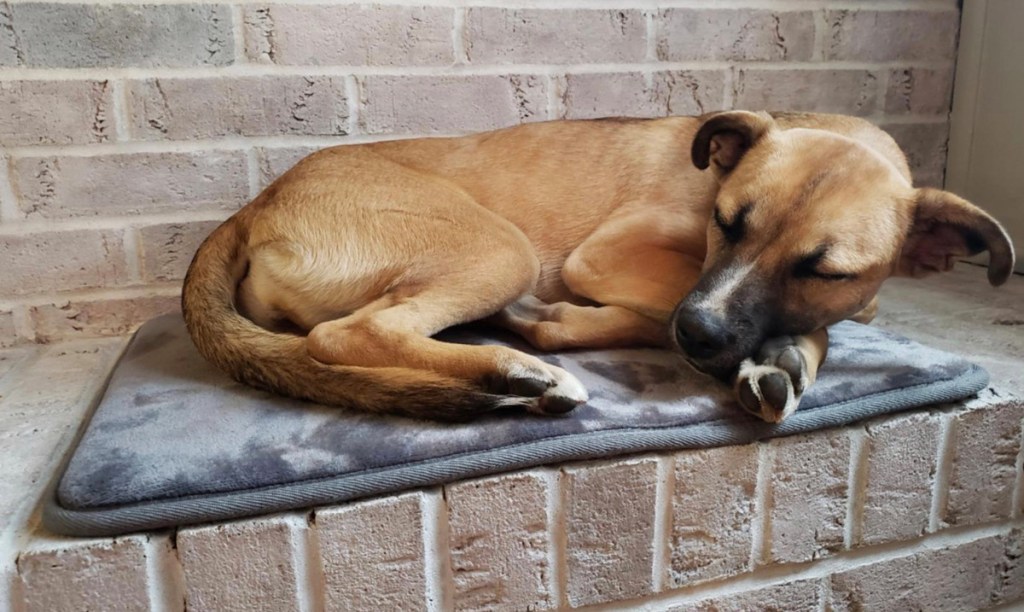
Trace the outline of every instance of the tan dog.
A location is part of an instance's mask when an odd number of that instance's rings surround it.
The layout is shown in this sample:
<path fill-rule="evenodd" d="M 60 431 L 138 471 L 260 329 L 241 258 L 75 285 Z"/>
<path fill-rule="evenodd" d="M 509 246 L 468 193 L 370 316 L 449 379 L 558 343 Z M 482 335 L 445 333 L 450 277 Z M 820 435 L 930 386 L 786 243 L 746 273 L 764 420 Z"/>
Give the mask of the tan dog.
<path fill-rule="evenodd" d="M 690 118 L 548 122 L 458 138 L 422 139 L 330 148 L 305 158 L 210 235 L 196 255 L 185 281 L 183 303 L 186 324 L 201 353 L 240 381 L 291 396 L 365 410 L 434 418 L 464 418 L 499 407 L 518 406 L 545 413 L 564 413 L 587 399 L 586 389 L 568 372 L 506 347 L 451 345 L 430 337 L 455 324 L 488 318 L 545 350 L 633 345 L 678 346 L 698 369 L 734 382 L 743 407 L 770 422 L 792 413 L 826 355 L 827 326 L 845 318 L 872 319 L 877 289 L 887 277 L 948 270 L 956 257 L 990 251 L 989 281 L 998 286 L 1011 275 L 1015 255 L 1006 233 L 992 217 L 957 196 L 936 189 L 913 189 L 905 157 L 890 137 L 866 121 L 842 116 L 734 112 Z"/>

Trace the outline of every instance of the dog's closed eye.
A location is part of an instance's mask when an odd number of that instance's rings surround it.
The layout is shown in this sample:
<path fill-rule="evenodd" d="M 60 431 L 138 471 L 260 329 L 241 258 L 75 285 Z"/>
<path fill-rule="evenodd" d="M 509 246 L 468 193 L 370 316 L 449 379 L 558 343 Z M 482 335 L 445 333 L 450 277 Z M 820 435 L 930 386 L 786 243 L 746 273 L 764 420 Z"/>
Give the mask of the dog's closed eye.
<path fill-rule="evenodd" d="M 822 245 L 813 252 L 799 259 L 793 268 L 793 276 L 798 279 L 805 278 L 814 278 L 823 280 L 834 281 L 852 280 L 856 278 L 858 274 L 846 272 L 838 272 L 826 270 L 822 270 L 820 266 L 828 250 L 828 245 Z"/>

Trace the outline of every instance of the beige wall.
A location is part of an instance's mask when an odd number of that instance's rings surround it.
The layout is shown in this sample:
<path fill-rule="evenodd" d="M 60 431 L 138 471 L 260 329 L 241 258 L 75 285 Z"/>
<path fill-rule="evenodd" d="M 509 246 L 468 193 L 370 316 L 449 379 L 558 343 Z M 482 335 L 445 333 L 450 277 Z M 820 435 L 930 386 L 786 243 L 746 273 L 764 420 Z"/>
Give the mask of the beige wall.
<path fill-rule="evenodd" d="M 242 0 L 218 4 L 102 0 L 91 4 L 0 2 L 0 335 L 0 344 L 122 333 L 144 318 L 174 308 L 181 278 L 196 245 L 214 224 L 244 203 L 299 156 L 318 147 L 390 137 L 450 134 L 549 119 L 621 115 L 691 114 L 735 107 L 830 111 L 863 115 L 885 126 L 905 145 L 920 181 L 940 184 L 944 169 L 948 108 L 959 14 L 955 0 L 705 0 L 397 0 L 363 5 L 347 2 L 265 4 Z"/>
<path fill-rule="evenodd" d="M 990 211 L 1005 224 L 1019 250 L 1024 244 L 1024 121 L 1020 114 L 1024 106 L 1024 21 L 1024 3 L 1017 0 L 971 0 L 965 7 L 956 79 L 957 85 L 953 108 L 947 186 Z M 1024 261 L 1019 256 L 1016 270 L 1024 272 Z"/>

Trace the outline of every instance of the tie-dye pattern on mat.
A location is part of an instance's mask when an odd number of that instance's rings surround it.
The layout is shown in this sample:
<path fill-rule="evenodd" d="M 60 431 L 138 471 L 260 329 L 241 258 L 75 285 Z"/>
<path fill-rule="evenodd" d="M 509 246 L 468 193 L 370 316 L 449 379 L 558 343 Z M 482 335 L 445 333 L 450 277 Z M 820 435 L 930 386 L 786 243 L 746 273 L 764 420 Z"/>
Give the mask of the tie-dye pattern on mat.
<path fill-rule="evenodd" d="M 965 398 L 983 389 L 989 380 L 984 370 L 960 358 L 874 328 L 847 322 L 832 327 L 828 361 L 798 411 L 781 425 L 768 425 L 742 413 L 725 386 L 688 371 L 678 355 L 656 350 L 581 351 L 543 356 L 581 378 L 593 399 L 565 417 L 543 417 L 520 413 L 491 414 L 472 423 L 455 425 L 361 414 L 278 397 L 234 383 L 198 356 L 177 314 L 148 321 L 139 331 L 114 370 L 108 386 L 43 516 L 48 529 L 69 535 L 108 535 L 316 506 L 539 465 L 649 451 L 727 445 L 841 425 L 877 415 Z M 490 340 L 471 330 L 446 331 L 446 341 L 516 343 L 515 339 Z"/>

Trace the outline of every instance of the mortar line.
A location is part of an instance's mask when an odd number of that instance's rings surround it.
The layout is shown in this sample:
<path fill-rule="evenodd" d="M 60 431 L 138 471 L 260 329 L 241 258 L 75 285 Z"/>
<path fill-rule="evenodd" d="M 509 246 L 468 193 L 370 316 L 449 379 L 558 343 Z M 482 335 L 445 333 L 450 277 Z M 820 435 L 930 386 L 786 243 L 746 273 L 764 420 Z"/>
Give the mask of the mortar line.
<path fill-rule="evenodd" d="M 874 72 L 877 76 L 876 105 L 876 109 L 885 114 L 887 106 L 887 97 L 892 70 L 892 68 L 886 68 Z"/>
<path fill-rule="evenodd" d="M 0 612 L 25 612 L 21 582 L 18 575 L 17 562 L 17 551 L 7 551 L 0 545 Z"/>
<path fill-rule="evenodd" d="M 832 608 L 831 603 L 833 599 L 833 591 L 830 576 L 825 576 L 820 579 L 819 586 L 819 612 L 832 612 Z"/>
<path fill-rule="evenodd" d="M 671 546 L 675 481 L 674 456 L 670 454 L 657 456 L 657 470 L 655 496 L 654 523 L 652 548 L 653 552 L 651 587 L 654 593 L 660 592 L 668 588 L 668 572 L 671 565 Z"/>
<path fill-rule="evenodd" d="M 452 609 L 453 595 L 450 588 L 451 583 L 451 568 L 448 531 L 448 511 L 443 488 L 436 488 L 421 492 L 421 517 L 424 554 L 425 588 L 426 605 L 429 612 L 442 612 Z"/>
<path fill-rule="evenodd" d="M 139 287 L 133 287 L 109 289 L 93 289 L 64 292 L 53 292 L 20 296 L 14 299 L 0 300 L 0 308 L 12 309 L 18 306 L 30 307 L 34 305 L 46 305 L 56 303 L 79 301 L 107 301 L 121 299 L 152 297 L 172 297 L 180 293 L 181 285 L 180 281 L 169 283 L 156 283 Z"/>
<path fill-rule="evenodd" d="M 811 54 L 811 61 L 825 63 L 825 50 L 826 30 L 828 25 L 826 9 L 822 7 L 814 11 L 812 16 L 813 28 L 813 36 Z M 827 63 L 831 66 L 831 61 Z"/>
<path fill-rule="evenodd" d="M 568 544 L 566 517 L 568 498 L 565 473 L 560 467 L 545 471 L 548 485 L 547 508 L 547 519 L 549 527 L 549 565 L 551 569 L 549 588 L 552 602 L 560 609 L 568 609 L 568 564 L 567 560 Z"/>
<path fill-rule="evenodd" d="M 135 216 L 125 215 L 91 218 L 45 219 L 47 220 L 36 219 L 23 221 L 0 226 L 0 237 L 26 235 L 66 231 L 91 230 L 117 230 L 129 227 L 140 227 L 168 223 L 181 223 L 220 220 L 226 219 L 233 211 L 227 210 L 214 210 L 212 211 L 197 211 L 193 213 L 177 212 Z"/>
<path fill-rule="evenodd" d="M 8 147 L 10 157 L 42 157 L 49 156 L 94 157 L 108 155 L 147 153 L 179 153 L 186 154 L 215 151 L 243 151 L 251 147 L 274 148 L 284 148 L 310 146 L 323 147 L 345 144 L 357 144 L 414 138 L 456 136 L 462 133 L 451 132 L 432 134 L 411 133 L 407 134 L 382 134 L 359 136 L 304 136 L 232 137 L 217 139 L 200 139 L 185 141 L 135 141 L 124 143 L 103 143 L 91 145 L 45 145 Z"/>
<path fill-rule="evenodd" d="M 577 610 L 592 612 L 611 610 L 661 610 L 668 607 L 694 603 L 712 597 L 721 597 L 756 592 L 763 589 L 800 581 L 825 579 L 832 575 L 911 556 L 919 553 L 959 547 L 984 538 L 1005 536 L 1013 530 L 1024 528 L 1024 520 L 1008 521 L 952 528 L 913 540 L 892 542 L 842 551 L 827 557 L 800 562 L 767 565 L 749 573 L 630 600 L 582 607 Z"/>
<path fill-rule="evenodd" d="M 142 284 L 142 276 L 141 272 L 144 268 L 144 256 L 141 246 L 139 231 L 137 227 L 130 226 L 123 228 L 122 237 L 122 243 L 125 255 L 126 265 L 126 269 L 130 283 L 135 284 Z"/>
<path fill-rule="evenodd" d="M 939 441 L 937 446 L 936 469 L 932 487 L 932 497 L 929 515 L 928 532 L 935 532 L 940 529 L 945 518 L 945 513 L 947 509 L 950 472 L 952 468 L 952 456 L 956 431 L 955 414 L 946 414 L 940 424 L 939 433 Z"/>
<path fill-rule="evenodd" d="M 316 509 L 305 512 L 304 518 L 306 525 L 306 565 L 305 586 L 299 588 L 308 588 L 311 595 L 309 603 L 311 612 L 324 612 L 326 608 L 326 584 L 321 545 L 319 532 L 316 525 Z"/>
<path fill-rule="evenodd" d="M 853 548 L 860 544 L 862 538 L 863 522 L 863 514 L 868 474 L 869 442 L 869 435 L 864 427 L 857 427 L 849 429 L 850 448 L 847 501 L 847 509 L 844 530 L 844 548 L 849 549 Z"/>
<path fill-rule="evenodd" d="M 748 567 L 752 571 L 767 563 L 769 556 L 772 524 L 771 519 L 771 508 L 773 501 L 771 486 L 771 471 L 774 461 L 774 449 L 771 443 L 758 443 L 758 463 L 756 477 L 754 511 L 751 527 L 751 549 Z"/>
<path fill-rule="evenodd" d="M 1018 437 L 1019 448 L 1015 464 L 1015 477 L 1012 498 L 1011 518 L 1016 519 L 1020 518 L 1024 509 L 1024 419 L 1022 419 L 1022 430 Z"/>
<path fill-rule="evenodd" d="M 232 34 L 234 43 L 233 47 L 234 61 L 235 64 L 247 64 L 248 60 L 246 53 L 246 41 L 243 4 L 239 3 L 231 4 L 232 24 Z"/>
<path fill-rule="evenodd" d="M 739 70 L 735 67 L 731 67 L 723 71 L 723 86 L 722 103 L 723 109 L 734 109 L 736 102 L 737 84 L 739 81 Z"/>
<path fill-rule="evenodd" d="M 359 125 L 361 112 L 362 84 L 356 76 L 351 75 L 347 75 L 344 82 L 347 108 L 348 112 L 347 130 L 349 136 L 360 133 Z"/>
<path fill-rule="evenodd" d="M 657 55 L 657 39 L 659 32 L 656 9 L 647 9 L 643 11 L 645 19 L 645 34 L 646 36 L 645 59 L 650 62 L 655 62 L 658 60 Z"/>
<path fill-rule="evenodd" d="M 258 159 L 255 147 L 251 147 L 245 150 L 248 180 L 249 201 L 253 200 L 259 195 L 260 189 L 260 176 Z"/>
<path fill-rule="evenodd" d="M 315 569 L 319 562 L 319 558 L 314 558 L 313 549 L 310 540 L 313 536 L 313 530 L 309 525 L 308 512 L 300 515 L 288 515 L 283 518 L 289 529 L 289 543 L 294 567 L 294 571 L 297 612 L 317 612 L 322 609 L 322 605 L 318 606 L 317 599 L 323 589 L 318 588 L 314 575 Z"/>
<path fill-rule="evenodd" d="M 925 12 L 947 12 L 957 9 L 953 4 L 940 4 L 930 0 L 902 0 L 898 3 L 884 0 L 767 0 L 635 0 L 629 4 L 630 8 L 666 7 L 700 9 L 735 8 L 755 9 L 760 8 L 774 9 L 778 12 L 798 12 L 816 8 L 859 9 L 887 12 L 901 10 L 913 10 Z M 553 10 L 593 9 L 609 9 L 608 4 L 599 0 L 577 0 L 570 4 L 551 5 L 550 0 L 379 0 L 375 3 L 387 6 L 410 6 L 455 7 L 475 6 L 506 9 L 545 8 Z M 172 5 L 192 4 L 194 0 L 93 0 L 90 4 L 106 6 Z M 364 0 L 290 0 L 288 4 L 301 5 L 354 4 L 366 3 Z M 230 5 L 246 6 L 265 4 L 258 0 L 234 0 Z M 50 0 L 55 4 L 78 4 L 82 0 Z M 20 4 L 35 0 L 12 0 L 11 4 Z"/>
<path fill-rule="evenodd" d="M 467 19 L 468 13 L 468 9 L 464 7 L 456 9 L 453 13 L 452 42 L 453 58 L 456 65 L 464 65 L 469 63 L 468 49 L 466 45 L 468 41 Z"/>
<path fill-rule="evenodd" d="M 135 141 L 119 143 L 100 143 L 88 145 L 44 145 L 7 147 L 9 158 L 22 157 L 45 157 L 49 156 L 90 157 L 144 153 L 161 154 L 186 154 L 217 151 L 243 151 L 251 147 L 272 148 L 313 147 L 323 148 L 328 146 L 358 144 L 418 138 L 436 138 L 461 136 L 471 132 L 411 133 L 363 134 L 339 136 L 295 136 L 229 137 L 217 139 Z M 881 113 L 862 117 L 867 120 L 887 125 L 904 124 L 945 124 L 946 118 L 942 115 L 889 115 Z"/>
<path fill-rule="evenodd" d="M 254 63 L 241 63 L 222 67 L 152 68 L 0 68 L 0 81 L 39 80 L 53 81 L 126 79 L 131 80 L 166 79 L 221 79 L 243 77 L 253 77 L 386 76 L 418 76 L 422 77 L 535 75 L 565 72 L 578 73 L 637 72 L 652 68 L 652 62 L 641 60 L 633 62 L 518 64 L 462 64 L 438 66 L 399 65 L 395 66 L 349 65 L 293 65 Z M 915 61 L 865 61 L 837 60 L 829 62 L 780 60 L 759 62 L 751 61 L 694 60 L 690 61 L 666 61 L 655 64 L 659 70 L 721 70 L 732 66 L 762 71 L 879 70 L 885 68 L 908 68 L 941 69 L 949 67 L 951 60 Z"/>
<path fill-rule="evenodd" d="M 12 178 L 11 166 L 13 162 L 13 158 L 5 151 L 0 148 L 0 224 L 6 224 L 11 222 L 18 221 L 24 217 L 18 205 L 18 199 L 16 195 Z"/>
<path fill-rule="evenodd" d="M 112 112 L 114 119 L 114 124 L 116 141 L 121 142 L 130 141 L 133 137 L 129 118 L 128 101 L 125 83 L 122 79 L 111 79 L 112 89 Z"/>
<path fill-rule="evenodd" d="M 150 533 L 145 535 L 144 551 L 147 594 L 152 612 L 180 612 L 185 598 L 183 586 L 183 570 L 175 548 L 172 543 L 172 534 Z"/>

